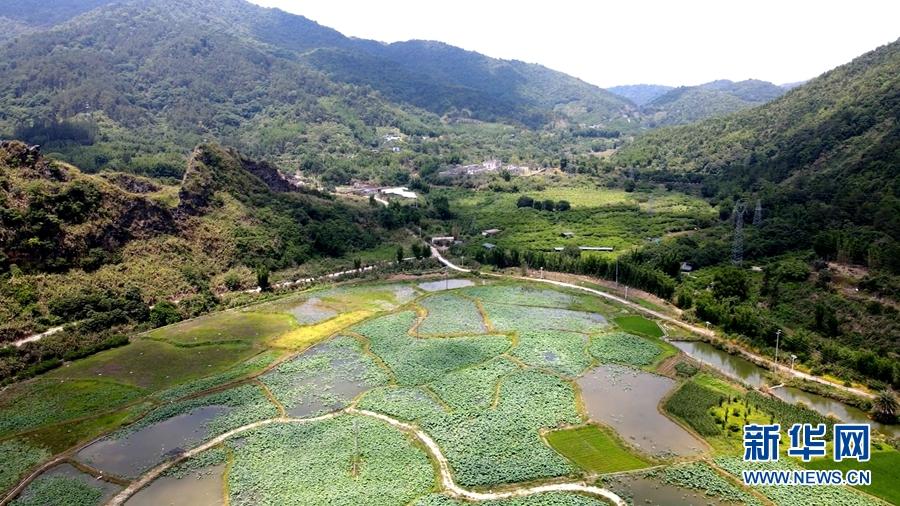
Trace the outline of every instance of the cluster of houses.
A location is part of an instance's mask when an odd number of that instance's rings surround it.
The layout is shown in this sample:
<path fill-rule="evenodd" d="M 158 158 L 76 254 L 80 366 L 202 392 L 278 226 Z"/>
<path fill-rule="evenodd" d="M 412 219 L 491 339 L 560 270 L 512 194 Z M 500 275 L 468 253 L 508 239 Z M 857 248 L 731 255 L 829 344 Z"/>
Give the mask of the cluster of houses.
<path fill-rule="evenodd" d="M 361 182 L 354 182 L 351 186 L 338 188 L 337 193 L 347 193 L 366 197 L 373 196 L 379 200 L 389 200 L 393 199 L 404 200 L 414 200 L 418 199 L 418 195 L 407 187 L 403 186 L 397 187 L 383 187 Z"/>
<path fill-rule="evenodd" d="M 529 173 L 531 169 L 526 166 L 520 166 L 508 164 L 504 165 L 500 160 L 494 159 L 490 159 L 479 164 L 463 165 L 458 165 L 439 172 L 440 176 L 448 177 L 465 176 L 474 176 L 498 171 L 504 169 L 512 174 L 521 175 Z"/>

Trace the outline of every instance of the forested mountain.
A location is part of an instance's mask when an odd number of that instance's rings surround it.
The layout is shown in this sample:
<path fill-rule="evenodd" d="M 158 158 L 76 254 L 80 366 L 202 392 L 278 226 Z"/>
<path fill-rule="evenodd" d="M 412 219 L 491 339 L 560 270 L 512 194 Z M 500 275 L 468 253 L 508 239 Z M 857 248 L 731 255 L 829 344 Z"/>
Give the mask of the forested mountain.
<path fill-rule="evenodd" d="M 753 196 L 761 198 L 769 213 L 775 217 L 760 248 L 773 251 L 814 245 L 828 256 L 835 255 L 851 261 L 884 266 L 900 272 L 900 152 L 900 41 L 877 49 L 802 85 L 767 105 L 693 125 L 651 132 L 617 154 L 617 163 L 640 169 L 651 178 L 704 181 L 706 195 L 729 198 Z"/>
<path fill-rule="evenodd" d="M 17 0 L 7 10 L 7 23 L 22 28 L 0 46 L 0 135 L 42 143 L 88 170 L 106 166 L 137 166 L 159 174 L 182 164 L 171 156 L 212 138 L 257 155 L 290 154 L 298 159 L 314 153 L 355 151 L 377 145 L 376 127 L 392 127 L 411 135 L 436 135 L 444 126 L 440 118 L 491 121 L 533 128 L 574 124 L 627 125 L 636 112 L 631 104 L 599 88 L 537 65 L 497 60 L 442 44 L 416 41 L 391 45 L 349 38 L 305 18 L 235 0 L 136 0 L 88 2 Z"/>
<path fill-rule="evenodd" d="M 639 84 L 635 85 L 624 85 L 607 88 L 608 91 L 627 99 L 639 106 L 643 106 L 673 89 L 671 86 L 647 84 Z"/>
<path fill-rule="evenodd" d="M 696 86 L 674 88 L 644 104 L 642 111 L 646 116 L 645 122 L 650 126 L 665 126 L 692 123 L 706 118 L 722 116 L 771 101 L 785 93 L 785 89 L 768 82 L 756 80 L 748 80 L 737 82 L 726 80 L 719 80 Z"/>

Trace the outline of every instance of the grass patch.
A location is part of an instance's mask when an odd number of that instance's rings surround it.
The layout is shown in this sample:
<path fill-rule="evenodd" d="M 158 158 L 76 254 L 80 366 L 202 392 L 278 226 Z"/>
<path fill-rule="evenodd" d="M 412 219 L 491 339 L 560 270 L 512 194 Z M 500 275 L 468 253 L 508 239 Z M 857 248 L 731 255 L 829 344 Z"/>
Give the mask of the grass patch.
<path fill-rule="evenodd" d="M 161 339 L 177 345 L 188 346 L 194 346 L 237 341 L 246 341 L 252 343 L 276 337 L 289 331 L 297 326 L 290 314 L 260 313 L 245 311 L 226 311 L 151 331 L 148 336 L 155 339 Z"/>
<path fill-rule="evenodd" d="M 639 315 L 630 315 L 616 318 L 613 320 L 616 325 L 620 327 L 623 331 L 631 333 L 655 338 L 659 338 L 663 336 L 663 332 L 656 322 L 643 317 Z"/>
<path fill-rule="evenodd" d="M 372 316 L 373 312 L 368 310 L 359 310 L 339 315 L 330 319 L 313 325 L 300 327 L 272 340 L 269 344 L 274 347 L 295 350 L 304 350 L 328 337 L 333 335 L 350 326 L 360 322 Z"/>
<path fill-rule="evenodd" d="M 586 471 L 599 474 L 633 470 L 648 467 L 649 463 L 629 452 L 609 430 L 593 425 L 553 431 L 546 434 L 546 438 L 551 447 L 561 454 Z"/>
<path fill-rule="evenodd" d="M 183 348 L 163 342 L 147 339 L 139 339 L 126 346 L 103 352 L 75 362 L 49 373 L 46 377 L 57 379 L 94 379 L 101 378 L 132 385 L 154 391 L 224 371 L 236 363 L 246 359 L 257 352 L 248 345 L 228 344 Z"/>
<path fill-rule="evenodd" d="M 91 380 L 55 381 L 44 379 L 15 385 L 6 391 L 0 404 L 0 435 L 8 434 L 37 428 L 45 425 L 94 414 L 120 406 L 142 395 L 143 391 L 132 386 L 106 381 Z"/>
<path fill-rule="evenodd" d="M 24 435 L 23 437 L 37 445 L 48 448 L 52 453 L 59 453 L 75 446 L 92 440 L 100 435 L 114 430 L 135 420 L 150 408 L 149 403 L 140 403 L 121 410 L 103 414 L 93 418 L 58 425 L 54 425 L 38 429 L 33 432 Z"/>
<path fill-rule="evenodd" d="M 830 458 L 816 459 L 806 463 L 800 462 L 801 466 L 810 469 L 826 470 L 837 469 L 844 471 L 851 470 L 872 470 L 872 485 L 855 487 L 865 492 L 883 499 L 891 504 L 900 504 L 900 464 L 900 452 L 889 447 L 882 450 L 873 450 L 869 462 L 858 462 L 854 460 L 846 460 L 839 462 L 835 462 Z"/>

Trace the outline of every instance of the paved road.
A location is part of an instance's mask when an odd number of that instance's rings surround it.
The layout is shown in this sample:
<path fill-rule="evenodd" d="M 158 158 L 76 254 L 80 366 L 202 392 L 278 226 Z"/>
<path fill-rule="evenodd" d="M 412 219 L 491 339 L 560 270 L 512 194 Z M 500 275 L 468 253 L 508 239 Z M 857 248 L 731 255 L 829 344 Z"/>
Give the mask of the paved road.
<path fill-rule="evenodd" d="M 642 306 L 617 296 L 599 290 L 559 281 L 490 273 L 481 273 L 484 275 L 501 278 L 541 282 L 567 288 L 576 289 L 611 300 L 664 321 L 677 325 L 694 333 L 712 338 L 718 337 L 714 331 L 688 323 Z M 741 353 L 752 361 L 762 364 L 770 370 L 775 370 L 782 374 L 826 385 L 850 393 L 868 398 L 875 398 L 874 394 L 838 383 L 775 363 L 767 358 L 747 350 L 741 349 Z M 435 248 L 431 247 L 432 253 L 441 263 L 453 270 L 463 273 L 470 273 L 471 269 L 466 269 L 454 264 L 447 259 Z"/>

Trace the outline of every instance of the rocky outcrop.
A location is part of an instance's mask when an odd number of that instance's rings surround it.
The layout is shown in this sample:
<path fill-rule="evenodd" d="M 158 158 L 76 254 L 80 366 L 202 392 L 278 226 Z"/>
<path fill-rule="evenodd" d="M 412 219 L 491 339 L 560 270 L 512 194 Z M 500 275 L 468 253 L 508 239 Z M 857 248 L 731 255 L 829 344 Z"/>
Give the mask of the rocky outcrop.
<path fill-rule="evenodd" d="M 258 162 L 244 158 L 241 160 L 243 168 L 263 181 L 270 190 L 281 193 L 296 191 L 297 187 L 283 176 L 277 167 L 265 161 Z"/>

